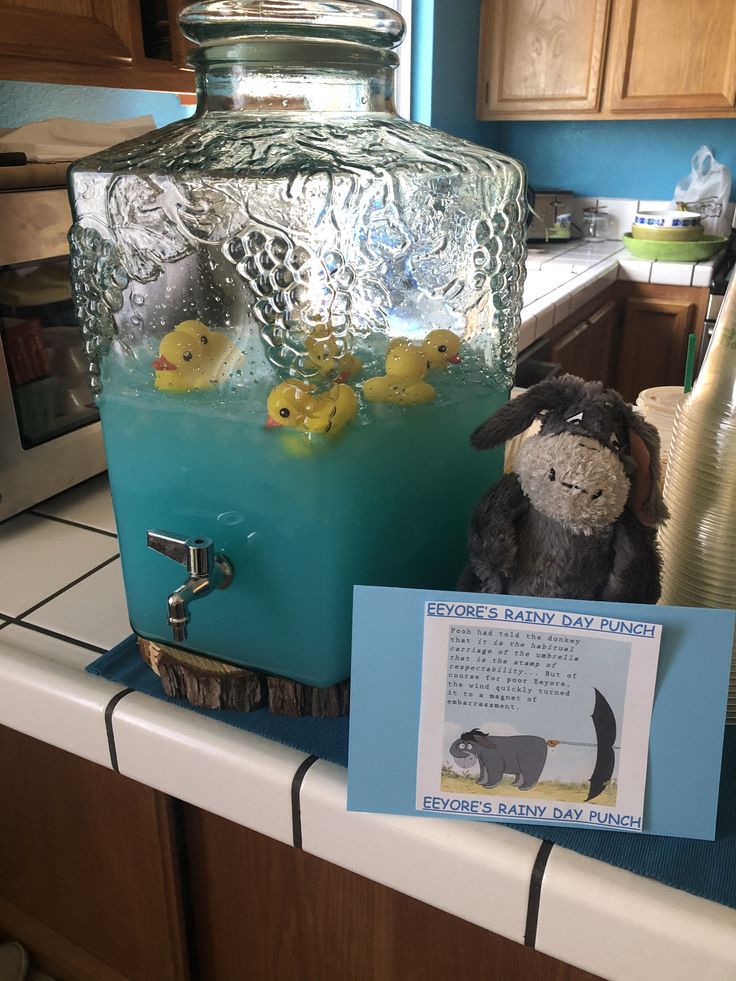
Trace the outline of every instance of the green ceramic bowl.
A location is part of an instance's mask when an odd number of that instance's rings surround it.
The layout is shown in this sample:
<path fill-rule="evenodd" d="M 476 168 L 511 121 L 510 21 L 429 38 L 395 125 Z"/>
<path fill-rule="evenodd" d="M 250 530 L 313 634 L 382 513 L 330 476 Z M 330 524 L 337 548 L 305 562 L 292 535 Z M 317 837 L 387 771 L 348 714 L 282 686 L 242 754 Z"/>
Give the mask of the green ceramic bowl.
<path fill-rule="evenodd" d="M 626 233 L 622 236 L 625 247 L 636 257 L 652 261 L 669 261 L 692 262 L 710 258 L 726 244 L 727 239 L 721 236 L 705 235 L 699 240 L 695 241 L 676 242 L 672 241 L 655 241 L 633 238 L 632 233 Z"/>
<path fill-rule="evenodd" d="M 678 242 L 702 240 L 705 234 L 702 226 L 676 228 L 666 227 L 643 226 L 634 224 L 631 230 L 632 237 L 636 239 L 654 241 L 669 241 Z"/>

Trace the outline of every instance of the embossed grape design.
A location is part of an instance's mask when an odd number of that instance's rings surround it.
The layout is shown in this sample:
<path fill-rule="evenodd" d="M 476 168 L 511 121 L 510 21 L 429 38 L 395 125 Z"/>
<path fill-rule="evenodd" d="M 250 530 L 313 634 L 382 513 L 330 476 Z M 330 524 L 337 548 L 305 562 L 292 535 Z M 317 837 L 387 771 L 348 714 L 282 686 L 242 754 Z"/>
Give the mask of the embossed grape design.
<path fill-rule="evenodd" d="M 338 347 L 337 355 L 349 352 L 353 336 L 360 329 L 350 321 L 353 303 L 350 291 L 356 282 L 356 272 L 339 250 L 334 249 L 320 256 L 297 243 L 284 231 L 277 232 L 264 228 L 251 227 L 239 236 L 230 239 L 224 247 L 224 254 L 231 261 L 254 295 L 253 313 L 260 326 L 260 333 L 265 343 L 269 360 L 278 368 L 306 378 L 318 373 L 317 367 L 310 363 L 305 344 L 310 333 L 319 325 L 330 323 L 332 336 Z"/>
<path fill-rule="evenodd" d="M 69 234 L 73 292 L 78 316 L 84 339 L 92 389 L 97 394 L 101 390 L 100 373 L 100 364 L 118 330 L 114 315 L 122 309 L 124 301 L 123 293 L 129 282 L 129 276 L 122 266 L 115 244 L 104 236 L 96 229 L 75 224 Z"/>

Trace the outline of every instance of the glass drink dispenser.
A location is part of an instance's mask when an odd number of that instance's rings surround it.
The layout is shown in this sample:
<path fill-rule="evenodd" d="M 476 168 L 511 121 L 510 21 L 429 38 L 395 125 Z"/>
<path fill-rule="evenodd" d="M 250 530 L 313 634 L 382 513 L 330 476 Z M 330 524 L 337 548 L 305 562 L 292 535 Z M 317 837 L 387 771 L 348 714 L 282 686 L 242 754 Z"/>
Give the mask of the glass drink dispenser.
<path fill-rule="evenodd" d="M 103 426 L 131 625 L 140 636 L 319 687 L 348 676 L 353 584 L 453 588 L 464 561 L 466 529 L 472 506 L 499 473 L 500 461 L 470 450 L 469 433 L 507 397 L 513 378 L 523 288 L 525 176 L 519 163 L 396 116 L 392 82 L 405 23 L 395 12 L 371 2 L 241 0 L 190 4 L 181 14 L 182 30 L 197 46 L 190 57 L 197 74 L 198 106 L 193 117 L 78 162 L 69 173 L 75 220 L 70 236 L 76 301 Z"/>

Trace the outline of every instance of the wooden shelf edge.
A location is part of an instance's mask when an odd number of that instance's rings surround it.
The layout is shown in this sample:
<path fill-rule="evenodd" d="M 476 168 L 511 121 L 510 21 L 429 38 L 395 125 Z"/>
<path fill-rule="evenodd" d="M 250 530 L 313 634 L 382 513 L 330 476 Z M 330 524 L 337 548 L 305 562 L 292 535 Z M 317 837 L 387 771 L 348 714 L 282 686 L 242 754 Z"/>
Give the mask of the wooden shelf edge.
<path fill-rule="evenodd" d="M 502 122 L 525 121 L 592 121 L 596 120 L 611 121 L 622 121 L 660 119 L 693 119 L 736 118 L 736 109 L 732 108 L 728 110 L 701 110 L 655 111 L 643 110 L 639 112 L 626 111 L 618 112 L 608 111 L 594 112 L 590 111 L 570 112 L 565 113 L 552 111 L 546 112 L 477 112 L 478 121 Z"/>
<path fill-rule="evenodd" d="M 113 66 L 94 66 L 69 62 L 64 63 L 8 57 L 4 57 L 0 62 L 0 80 L 89 86 L 190 94 L 194 92 L 194 72 L 190 69 L 179 69 L 168 63 L 163 63 L 159 69 L 154 59 L 146 59 L 143 64 L 134 63 L 127 67 Z"/>

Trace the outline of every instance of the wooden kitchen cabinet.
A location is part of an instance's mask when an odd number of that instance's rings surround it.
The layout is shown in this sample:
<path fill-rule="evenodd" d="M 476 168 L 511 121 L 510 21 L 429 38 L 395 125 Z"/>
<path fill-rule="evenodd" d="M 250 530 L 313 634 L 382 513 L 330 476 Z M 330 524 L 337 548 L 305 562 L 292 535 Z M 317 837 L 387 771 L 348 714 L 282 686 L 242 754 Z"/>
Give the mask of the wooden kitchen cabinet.
<path fill-rule="evenodd" d="M 537 0 L 490 0 L 483 5 L 482 36 L 490 46 L 489 77 L 485 78 L 484 104 L 490 112 L 526 112 L 530 107 L 547 112 L 558 110 L 573 112 L 597 110 L 600 102 L 602 71 L 610 0 L 567 0 L 563 3 L 541 2 Z"/>
<path fill-rule="evenodd" d="M 612 300 L 608 300 L 571 327 L 565 326 L 564 331 L 557 339 L 551 340 L 548 357 L 550 361 L 560 364 L 562 373 L 569 373 L 587 380 L 599 380 L 608 385 L 614 384 L 616 347 L 618 323 L 618 311 L 616 303 Z"/>
<path fill-rule="evenodd" d="M 58 981 L 419 981 L 596 981 L 596 977 L 303 852 L 189 805 L 183 804 L 114 772 L 5 727 L 0 727 L 0 942 L 16 938 L 29 950 L 33 964 Z"/>
<path fill-rule="evenodd" d="M 483 0 L 480 37 L 478 116 L 483 119 L 591 119 L 715 117 L 736 117 L 736 3 L 732 0 Z"/>
<path fill-rule="evenodd" d="M 736 105 L 736 3 L 732 0 L 617 0 L 611 37 L 609 74 L 610 80 L 609 108 L 614 113 L 640 112 L 669 110 L 678 115 L 713 110 L 731 112 Z"/>
<path fill-rule="evenodd" d="M 683 383 L 689 333 L 695 332 L 697 351 L 702 332 L 708 291 L 704 289 L 629 283 L 619 283 L 620 325 L 615 383 L 614 387 L 628 400 L 633 402 L 643 389 L 656 386 L 679 385 Z"/>
<path fill-rule="evenodd" d="M 0 0 L 0 78 L 22 81 L 74 84 L 181 92 L 192 92 L 194 88 L 193 74 L 185 65 L 187 42 L 179 32 L 176 17 L 185 0 Z"/>
<path fill-rule="evenodd" d="M 207 981 L 400 981 L 597 981 L 592 975 L 497 935 L 320 859 L 201 810 L 186 805 L 184 813 L 200 976 Z"/>
<path fill-rule="evenodd" d="M 58 981 L 189 981 L 190 976 L 175 808 L 180 805 L 163 795 L 114 772 L 4 727 L 0 727 L 0 940 L 15 938 L 31 952 L 33 962 Z"/>

